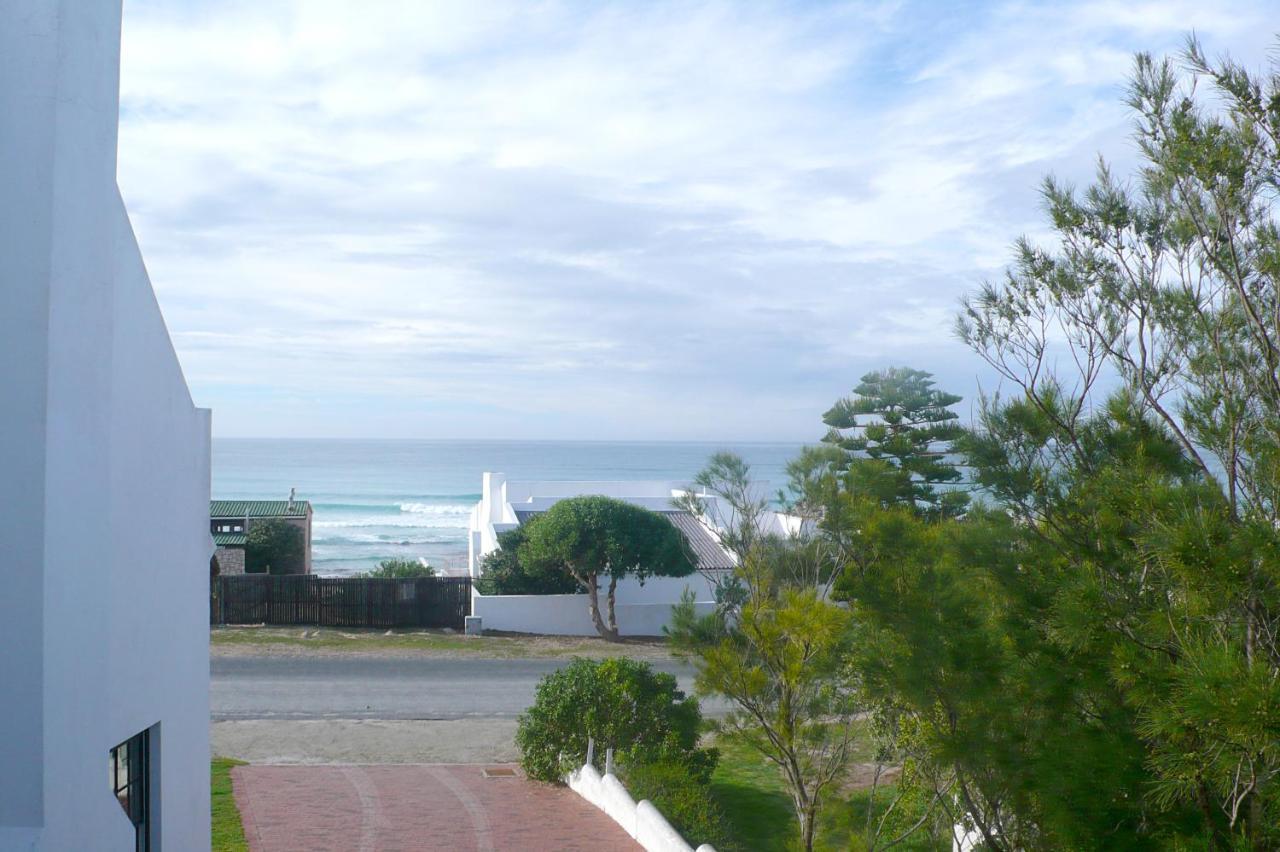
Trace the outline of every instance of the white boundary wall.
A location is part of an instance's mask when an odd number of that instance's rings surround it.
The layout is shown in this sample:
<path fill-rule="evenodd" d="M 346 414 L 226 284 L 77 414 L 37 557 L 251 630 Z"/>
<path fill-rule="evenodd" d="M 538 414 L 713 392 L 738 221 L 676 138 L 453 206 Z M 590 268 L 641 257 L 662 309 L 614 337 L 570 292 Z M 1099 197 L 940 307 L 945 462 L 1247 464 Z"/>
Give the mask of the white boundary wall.
<path fill-rule="evenodd" d="M 593 766 L 587 764 L 569 775 L 566 782 L 570 788 L 608 815 L 648 852 L 717 852 L 710 844 L 702 844 L 695 851 L 670 824 L 652 803 L 645 799 L 637 804 L 614 774 L 601 775 Z"/>
<path fill-rule="evenodd" d="M 481 617 L 483 629 L 549 635 L 598 635 L 590 616 L 587 594 L 545 595 L 483 595 L 475 592 L 472 598 L 472 615 Z M 698 573 L 684 578 L 649 578 L 642 587 L 633 577 L 619 581 L 615 611 L 620 634 L 628 636 L 659 636 L 670 622 L 672 608 L 687 588 L 694 592 L 699 614 L 708 614 L 714 610 L 714 600 L 707 580 Z M 599 599 L 603 619 L 606 605 L 606 589 L 601 588 Z"/>
<path fill-rule="evenodd" d="M 0 409 L 0 697 L 0 850 L 133 850 L 135 832 L 108 786 L 108 750 L 144 729 L 152 730 L 153 848 L 173 852 L 209 850 L 208 583 L 209 412 L 193 407 L 115 183 L 121 5 L 119 0 L 5 0 L 0 3 L 0 385 L 6 397 Z"/>

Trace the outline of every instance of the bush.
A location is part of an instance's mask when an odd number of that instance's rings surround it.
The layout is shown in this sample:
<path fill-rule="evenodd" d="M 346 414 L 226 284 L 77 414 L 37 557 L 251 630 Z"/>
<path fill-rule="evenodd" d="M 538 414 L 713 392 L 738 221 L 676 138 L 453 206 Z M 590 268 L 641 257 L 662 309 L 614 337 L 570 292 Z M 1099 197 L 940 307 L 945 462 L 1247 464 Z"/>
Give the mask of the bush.
<path fill-rule="evenodd" d="M 429 577 L 435 576 L 435 569 L 417 560 L 401 559 L 388 559 L 380 562 L 378 568 L 358 575 L 362 577 L 380 579 L 409 579 Z"/>
<path fill-rule="evenodd" d="M 626 787 L 636 802 L 647 798 L 692 846 L 708 843 L 719 848 L 727 848 L 730 839 L 723 812 L 711 794 L 709 783 L 710 769 L 694 768 L 687 764 L 668 761 L 620 765 L 620 772 Z M 714 768 L 714 750 L 708 750 L 713 757 L 711 769 Z"/>
<path fill-rule="evenodd" d="M 246 537 L 245 573 L 269 573 L 274 575 L 303 573 L 305 566 L 305 541 L 302 529 L 281 519 L 269 519 L 251 523 Z"/>
<path fill-rule="evenodd" d="M 716 753 L 696 748 L 702 717 L 696 700 L 680 691 L 672 674 L 654 672 L 648 664 L 622 658 L 594 661 L 579 658 L 560 670 L 544 677 L 538 686 L 534 704 L 520 718 L 515 741 L 522 751 L 522 766 L 530 778 L 555 782 L 585 762 L 589 738 L 594 738 L 601 759 L 607 747 L 613 747 L 619 764 L 672 761 L 708 776 L 715 766 Z"/>
<path fill-rule="evenodd" d="M 524 542 L 528 525 L 537 522 L 536 516 L 533 520 L 498 535 L 499 548 L 485 556 L 482 565 L 481 578 L 476 587 L 483 594 L 570 594 L 584 591 L 566 571 L 542 570 L 523 565 L 518 558 L 518 550 Z"/>

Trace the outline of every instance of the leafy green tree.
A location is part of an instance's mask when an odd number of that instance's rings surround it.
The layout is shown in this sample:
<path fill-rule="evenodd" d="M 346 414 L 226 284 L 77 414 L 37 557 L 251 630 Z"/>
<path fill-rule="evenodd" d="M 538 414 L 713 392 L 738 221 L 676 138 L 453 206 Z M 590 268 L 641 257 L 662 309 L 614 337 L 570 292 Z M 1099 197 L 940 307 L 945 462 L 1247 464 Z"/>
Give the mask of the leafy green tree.
<path fill-rule="evenodd" d="M 520 561 L 519 552 L 525 540 L 528 528 L 539 521 L 539 516 L 535 516 L 524 524 L 498 534 L 499 548 L 486 555 L 482 560 L 481 573 L 477 586 L 483 594 L 570 594 L 579 590 L 579 585 L 571 575 L 554 565 L 526 565 Z"/>
<path fill-rule="evenodd" d="M 1270 849 L 1280 845 L 1280 510 L 1280 325 L 1280 241 L 1273 211 L 1280 132 L 1280 73 L 1256 79 L 1229 61 L 1211 64 L 1193 41 L 1183 55 L 1183 70 L 1139 56 L 1130 92 L 1144 168 L 1130 180 L 1115 178 L 1104 164 L 1083 194 L 1049 180 L 1044 191 L 1057 245 L 1021 243 L 1007 280 L 984 287 L 962 310 L 959 333 L 1018 393 L 982 400 L 978 430 L 958 441 L 978 489 L 996 504 L 938 524 L 852 487 L 829 463 L 808 463 L 805 496 L 839 560 L 837 594 L 848 600 L 859 628 L 851 658 L 869 698 L 894 717 L 909 782 L 927 787 L 950 816 L 976 829 L 989 849 L 1076 848 Z M 1119 378 L 1119 390 L 1103 396 L 1098 387 L 1106 375 Z"/>
<path fill-rule="evenodd" d="M 695 560 L 681 532 L 659 514 L 623 501 L 602 496 L 581 496 L 560 500 L 528 526 L 524 543 L 518 549 L 519 562 L 537 572 L 557 571 L 571 577 L 588 595 L 589 614 L 599 634 L 609 641 L 619 641 L 615 609 L 617 583 L 622 577 L 635 576 L 642 582 L 650 576 L 687 576 L 695 570 Z M 599 589 L 602 577 L 608 577 L 605 617 L 600 614 Z"/>
<path fill-rule="evenodd" d="M 753 479 L 750 466 L 741 456 L 726 450 L 713 454 L 703 468 L 695 475 L 690 488 L 673 501 L 674 506 L 695 515 L 716 531 L 719 543 L 740 565 L 758 544 L 777 535 L 766 528 L 766 520 L 770 509 L 769 502 Z M 747 591 L 737 571 L 703 570 L 702 574 L 713 590 L 718 606 L 727 613 L 735 612 L 746 599 Z"/>
<path fill-rule="evenodd" d="M 520 718 L 516 735 L 523 768 L 533 779 L 556 782 L 586 761 L 589 740 L 594 739 L 601 756 L 606 748 L 614 748 L 619 763 L 675 762 L 689 768 L 705 783 L 716 763 L 716 752 L 697 748 L 702 717 L 696 699 L 683 695 L 673 675 L 653 671 L 650 664 L 621 657 L 595 661 L 577 658 L 567 666 L 544 677 L 537 688 L 533 704 Z"/>
<path fill-rule="evenodd" d="M 418 560 L 393 558 L 380 561 L 378 567 L 368 572 L 364 572 L 361 576 L 374 579 L 410 579 L 432 577 L 437 573 L 433 567 Z"/>
<path fill-rule="evenodd" d="M 986 444 L 990 481 L 1003 487 L 1031 527 L 1069 540 L 1072 556 L 1095 575 L 1087 586 L 1113 620 L 1093 627 L 1124 638 L 1113 655 L 1124 664 L 1112 674 L 1137 714 L 1153 776 L 1145 797 L 1150 805 L 1197 809 L 1212 845 L 1274 846 L 1280 766 L 1274 685 L 1280 677 L 1280 597 L 1275 559 L 1280 488 L 1280 248 L 1274 202 L 1280 147 L 1280 64 L 1259 78 L 1229 60 L 1213 63 L 1191 39 L 1178 66 L 1139 55 L 1129 94 L 1144 166 L 1134 180 L 1119 179 L 1102 163 L 1095 183 L 1082 193 L 1049 179 L 1043 193 L 1059 242 L 1053 249 L 1022 241 L 1007 281 L 986 287 L 967 304 L 959 325 L 962 336 L 1024 394 L 1025 403 L 988 405 L 992 431 L 1014 437 L 1008 451 Z M 1175 472 L 1117 481 L 1141 443 L 1097 449 L 1098 416 L 1091 404 L 1094 385 L 1108 371 L 1122 378 L 1126 395 L 1112 403 L 1107 420 L 1126 420 L 1165 437 L 1196 481 L 1170 480 Z M 1082 483 L 1092 490 L 1085 520 L 1125 519 L 1112 532 L 1137 545 L 1131 553 L 1078 527 L 1068 510 Z M 1063 348 L 1081 369 L 1069 377 L 1046 368 Z M 1124 495 L 1104 513 L 1094 506 L 1117 493 Z"/>
<path fill-rule="evenodd" d="M 778 768 L 790 794 L 797 819 L 799 839 L 805 850 L 812 850 L 820 810 L 848 768 L 857 716 L 862 707 L 845 668 L 852 630 L 848 611 L 822 598 L 814 586 L 777 581 L 792 574 L 772 563 L 779 550 L 758 547 L 750 552 L 741 568 L 751 593 L 735 618 L 727 619 L 721 613 L 699 618 L 689 597 L 678 605 L 668 632 L 677 651 L 695 663 L 697 691 L 729 698 L 736 708 L 717 724 L 722 735 L 751 747 Z"/>
<path fill-rule="evenodd" d="M 954 516 L 964 511 L 968 495 L 953 487 L 939 490 L 938 485 L 955 485 L 962 474 L 950 457 L 951 443 L 963 433 L 951 408 L 962 397 L 936 389 L 930 373 L 903 367 L 896 367 L 865 374 L 851 396 L 838 400 L 822 417 L 829 430 L 822 441 L 845 452 L 845 467 L 856 486 L 886 504 L 897 503 L 919 508 L 931 515 Z"/>
<path fill-rule="evenodd" d="M 245 560 L 245 573 L 266 573 L 277 575 L 303 573 L 305 565 L 305 541 L 302 529 L 281 519 L 273 518 L 251 523 L 246 537 Z"/>

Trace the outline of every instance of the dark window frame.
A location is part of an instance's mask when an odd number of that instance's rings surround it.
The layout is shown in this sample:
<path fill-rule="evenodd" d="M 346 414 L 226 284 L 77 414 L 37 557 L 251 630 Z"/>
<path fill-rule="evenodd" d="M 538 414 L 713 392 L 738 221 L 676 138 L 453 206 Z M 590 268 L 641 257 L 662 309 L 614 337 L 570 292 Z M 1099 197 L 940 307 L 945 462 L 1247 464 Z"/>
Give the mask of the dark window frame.
<path fill-rule="evenodd" d="M 109 751 L 112 791 L 126 815 L 135 828 L 135 852 L 148 852 L 151 848 L 151 757 L 150 728 L 137 734 Z"/>

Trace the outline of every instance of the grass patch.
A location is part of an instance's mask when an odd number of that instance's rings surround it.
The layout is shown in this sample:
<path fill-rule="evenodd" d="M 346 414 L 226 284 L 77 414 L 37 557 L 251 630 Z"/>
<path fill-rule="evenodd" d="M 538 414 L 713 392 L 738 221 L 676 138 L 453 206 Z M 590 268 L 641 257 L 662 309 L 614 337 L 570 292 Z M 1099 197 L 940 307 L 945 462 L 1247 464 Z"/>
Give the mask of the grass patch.
<path fill-rule="evenodd" d="M 316 649 L 339 652 L 370 653 L 397 652 L 460 656 L 465 655 L 490 658 L 565 658 L 575 656 L 598 658 L 623 656 L 647 659 L 668 657 L 668 652 L 663 639 L 628 639 L 618 643 L 610 643 L 596 637 L 563 637 L 520 635 L 497 635 L 469 636 L 441 631 L 308 627 L 251 627 L 213 627 L 209 639 L 213 648 L 241 648 L 266 652 Z"/>
<path fill-rule="evenodd" d="M 747 747 L 721 739 L 714 744 L 721 752 L 720 762 L 711 780 L 712 794 L 721 807 L 732 842 L 724 845 L 721 852 L 737 850 L 791 850 L 800 848 L 794 810 L 778 769 L 759 754 Z M 866 827 L 869 791 L 862 789 L 829 799 L 819 818 L 816 848 L 826 850 L 863 850 L 867 848 Z M 903 802 L 896 809 L 882 836 L 882 842 L 894 838 L 921 815 L 915 803 Z M 950 849 L 950 837 L 934 839 L 920 830 L 892 848 L 906 852 Z M 896 795 L 896 786 L 881 784 L 876 793 L 873 820 L 878 821 Z M 859 742 L 854 761 L 870 760 L 870 739 Z"/>
<path fill-rule="evenodd" d="M 211 763 L 211 799 L 212 805 L 211 822 L 212 852 L 247 852 L 248 846 L 244 833 L 240 815 L 233 796 L 230 771 L 233 766 L 242 765 L 244 761 L 222 758 L 214 758 Z"/>
<path fill-rule="evenodd" d="M 770 850 L 786 849 L 796 836 L 793 806 L 776 768 L 749 748 L 721 740 L 716 744 L 720 751 L 720 760 L 711 780 L 711 792 L 721 806 L 733 842 L 720 852 L 751 849 Z"/>

